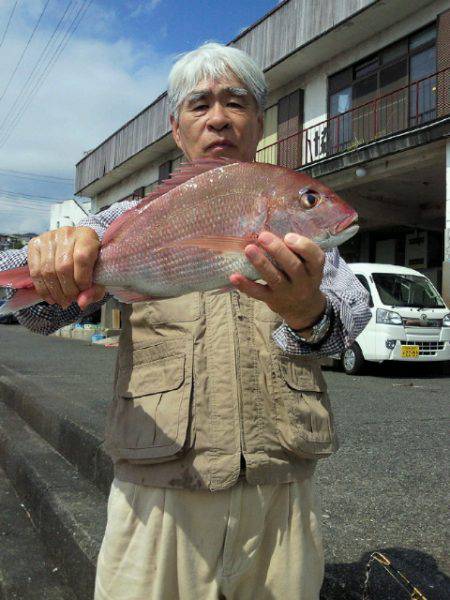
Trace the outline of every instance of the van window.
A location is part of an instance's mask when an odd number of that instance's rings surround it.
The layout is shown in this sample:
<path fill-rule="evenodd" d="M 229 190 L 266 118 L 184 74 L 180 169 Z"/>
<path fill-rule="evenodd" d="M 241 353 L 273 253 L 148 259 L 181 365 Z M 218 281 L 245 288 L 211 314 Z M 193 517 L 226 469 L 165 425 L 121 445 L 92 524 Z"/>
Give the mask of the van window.
<path fill-rule="evenodd" d="M 372 276 L 383 304 L 391 306 L 396 306 L 426 308 L 445 308 L 442 299 L 429 280 L 424 277 L 412 275 L 389 273 L 373 273 Z"/>
<path fill-rule="evenodd" d="M 362 284 L 369 294 L 369 306 L 373 307 L 373 301 L 372 299 L 370 287 L 368 282 L 365 276 L 360 274 L 355 274 L 356 277 L 359 281 Z"/>

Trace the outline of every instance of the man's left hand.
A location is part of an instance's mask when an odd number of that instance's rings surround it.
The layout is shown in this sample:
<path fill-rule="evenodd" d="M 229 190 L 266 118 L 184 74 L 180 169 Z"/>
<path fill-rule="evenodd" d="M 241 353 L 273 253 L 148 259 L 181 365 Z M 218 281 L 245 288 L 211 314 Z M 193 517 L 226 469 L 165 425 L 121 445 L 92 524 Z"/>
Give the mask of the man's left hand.
<path fill-rule="evenodd" d="M 326 298 L 320 290 L 325 259 L 325 254 L 319 246 L 307 238 L 296 234 L 289 234 L 282 240 L 270 232 L 265 231 L 259 235 L 258 241 L 261 246 L 276 262 L 277 267 L 270 261 L 260 247 L 254 244 L 249 244 L 245 249 L 245 255 L 261 275 L 266 284 L 255 283 L 238 272 L 230 276 L 231 283 L 240 291 L 257 300 L 265 302 L 270 309 L 280 315 L 288 325 L 294 329 L 305 329 L 314 324 L 326 308 Z"/>

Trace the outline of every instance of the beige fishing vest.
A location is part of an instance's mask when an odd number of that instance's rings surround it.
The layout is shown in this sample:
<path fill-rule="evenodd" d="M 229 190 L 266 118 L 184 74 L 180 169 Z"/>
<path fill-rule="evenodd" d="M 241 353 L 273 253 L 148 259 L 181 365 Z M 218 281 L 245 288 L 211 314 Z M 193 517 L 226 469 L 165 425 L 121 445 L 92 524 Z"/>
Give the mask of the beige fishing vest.
<path fill-rule="evenodd" d="M 280 317 L 263 304 L 235 291 L 230 293 L 192 293 L 180 298 L 138 303 L 124 307 L 115 381 L 114 399 L 109 409 L 106 436 L 106 448 L 115 462 L 115 475 L 120 479 L 141 484 L 163 487 L 220 490 L 233 485 L 239 477 L 245 477 L 250 484 L 284 483 L 309 477 L 313 472 L 317 459 L 328 455 L 338 448 L 326 386 L 317 360 L 286 355 L 272 340 L 271 333 L 281 322 Z"/>

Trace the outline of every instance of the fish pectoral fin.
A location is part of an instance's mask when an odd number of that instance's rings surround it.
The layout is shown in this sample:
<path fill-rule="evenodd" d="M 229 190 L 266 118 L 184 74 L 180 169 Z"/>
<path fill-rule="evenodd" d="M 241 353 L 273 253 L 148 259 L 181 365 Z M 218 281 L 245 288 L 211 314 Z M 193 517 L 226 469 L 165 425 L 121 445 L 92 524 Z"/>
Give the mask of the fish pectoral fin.
<path fill-rule="evenodd" d="M 146 296 L 136 291 L 118 288 L 108 288 L 108 292 L 112 294 L 116 299 L 123 303 L 130 304 L 130 303 L 148 301 L 155 299 L 150 296 Z"/>
<path fill-rule="evenodd" d="M 220 288 L 214 290 L 210 292 L 211 297 L 212 296 L 216 296 L 221 295 L 227 293 L 236 289 L 231 283 L 230 285 L 226 285 Z"/>
<path fill-rule="evenodd" d="M 256 240 L 256 235 L 254 240 L 250 237 L 245 238 L 232 236 L 203 236 L 199 237 L 181 240 L 172 243 L 169 247 L 197 247 L 221 253 L 242 253 L 247 245 Z"/>

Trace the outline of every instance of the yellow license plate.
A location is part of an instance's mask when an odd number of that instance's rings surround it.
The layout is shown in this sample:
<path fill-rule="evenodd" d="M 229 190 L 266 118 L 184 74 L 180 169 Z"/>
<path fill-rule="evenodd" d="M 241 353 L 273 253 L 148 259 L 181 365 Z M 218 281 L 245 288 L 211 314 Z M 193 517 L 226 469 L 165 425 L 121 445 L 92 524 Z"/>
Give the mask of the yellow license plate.
<path fill-rule="evenodd" d="M 403 345 L 401 348 L 401 357 L 404 358 L 415 358 L 419 357 L 419 346 L 415 345 Z"/>

